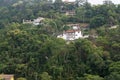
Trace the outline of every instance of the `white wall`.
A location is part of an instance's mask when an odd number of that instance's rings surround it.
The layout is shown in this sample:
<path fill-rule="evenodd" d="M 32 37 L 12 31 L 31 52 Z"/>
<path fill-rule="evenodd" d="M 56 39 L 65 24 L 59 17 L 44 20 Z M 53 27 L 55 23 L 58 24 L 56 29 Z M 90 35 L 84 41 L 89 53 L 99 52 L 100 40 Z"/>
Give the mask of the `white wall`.
<path fill-rule="evenodd" d="M 83 36 L 81 32 L 82 31 L 77 31 L 74 33 L 69 34 L 71 33 L 65 33 L 61 35 L 58 35 L 57 38 L 61 38 L 65 40 L 73 40 L 81 38 L 83 38 Z"/>

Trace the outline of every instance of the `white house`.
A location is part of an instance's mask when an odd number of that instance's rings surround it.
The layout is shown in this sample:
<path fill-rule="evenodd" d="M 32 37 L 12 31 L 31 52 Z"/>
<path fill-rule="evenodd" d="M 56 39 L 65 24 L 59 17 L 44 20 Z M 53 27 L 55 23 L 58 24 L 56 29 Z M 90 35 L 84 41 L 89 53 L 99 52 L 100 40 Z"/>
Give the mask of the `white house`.
<path fill-rule="evenodd" d="M 33 20 L 33 24 L 35 25 L 39 25 L 41 22 L 42 21 L 45 19 L 41 17 L 37 17 L 39 18 Z"/>
<path fill-rule="evenodd" d="M 32 20 L 24 20 L 23 18 L 23 24 L 32 24 L 33 23 Z"/>
<path fill-rule="evenodd" d="M 83 36 L 80 30 L 68 30 L 64 32 L 63 33 L 63 34 L 57 36 L 57 38 L 61 38 L 65 40 L 69 41 L 81 38 L 83 38 Z"/>
<path fill-rule="evenodd" d="M 44 19 L 43 17 L 38 17 L 37 19 L 29 20 L 24 20 L 23 18 L 23 24 L 29 24 L 40 25 Z"/>
<path fill-rule="evenodd" d="M 57 38 L 61 38 L 65 40 L 70 41 L 75 40 L 81 38 L 88 38 L 90 36 L 88 35 L 84 35 L 84 37 L 80 28 L 80 25 L 78 24 L 69 24 L 68 26 L 72 27 L 72 29 L 65 31 L 61 34 L 57 36 Z"/>
<path fill-rule="evenodd" d="M 113 26 L 112 26 L 108 29 L 114 29 L 118 28 L 119 25 L 115 25 Z"/>

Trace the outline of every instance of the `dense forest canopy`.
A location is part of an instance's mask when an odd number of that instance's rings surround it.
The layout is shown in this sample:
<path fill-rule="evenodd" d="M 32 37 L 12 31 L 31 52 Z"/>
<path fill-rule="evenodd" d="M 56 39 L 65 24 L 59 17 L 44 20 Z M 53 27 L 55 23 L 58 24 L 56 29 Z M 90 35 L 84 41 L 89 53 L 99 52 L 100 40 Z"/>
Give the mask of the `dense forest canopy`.
<path fill-rule="evenodd" d="M 62 2 L 62 0 L 54 0 L 56 1 L 50 0 L 0 0 L 0 74 L 15 74 L 15 80 L 120 80 L 120 4 L 117 5 L 112 3 L 110 0 L 106 0 L 102 5 L 92 5 L 86 0 L 77 0 L 74 2 Z M 62 39 L 55 37 L 60 33 L 68 29 L 67 24 L 71 23 L 89 24 L 89 30 L 85 31 L 90 35 L 89 38 L 83 39 L 76 39 L 78 40 L 68 42 Z M 43 24 L 39 25 L 27 24 L 23 24 L 23 19 L 29 20 L 33 20 L 39 17 L 44 17 Z M 67 12 L 71 11 L 75 12 L 75 15 L 66 15 L 66 10 Z M 95 38 L 94 35 L 98 35 Z"/>

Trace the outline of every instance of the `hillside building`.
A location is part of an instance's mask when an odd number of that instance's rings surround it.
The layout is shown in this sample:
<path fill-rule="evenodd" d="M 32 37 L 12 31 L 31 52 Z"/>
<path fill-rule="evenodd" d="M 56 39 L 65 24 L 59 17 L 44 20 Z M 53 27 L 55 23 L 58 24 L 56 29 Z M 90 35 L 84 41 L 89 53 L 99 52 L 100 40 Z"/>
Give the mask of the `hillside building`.
<path fill-rule="evenodd" d="M 0 80 L 14 80 L 14 75 L 2 74 L 0 76 Z"/>

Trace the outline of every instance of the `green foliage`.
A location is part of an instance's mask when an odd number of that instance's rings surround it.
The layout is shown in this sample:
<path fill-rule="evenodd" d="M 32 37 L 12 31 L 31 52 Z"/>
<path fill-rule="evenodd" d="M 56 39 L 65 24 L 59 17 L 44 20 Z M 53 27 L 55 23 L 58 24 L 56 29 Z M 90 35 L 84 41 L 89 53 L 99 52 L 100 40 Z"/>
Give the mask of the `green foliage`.
<path fill-rule="evenodd" d="M 119 80 L 120 78 L 120 74 L 114 73 L 110 74 L 109 76 L 107 76 L 106 80 Z"/>
<path fill-rule="evenodd" d="M 116 62 L 114 62 L 110 64 L 109 71 L 112 73 L 116 73 L 120 74 L 120 61 Z"/>
<path fill-rule="evenodd" d="M 53 80 L 50 78 L 52 78 L 47 72 L 43 72 L 41 75 L 41 80 Z"/>
<path fill-rule="evenodd" d="M 97 75 L 91 75 L 87 74 L 86 76 L 85 74 L 85 80 L 103 80 L 105 79 Z"/>
<path fill-rule="evenodd" d="M 120 26 L 114 29 L 111 29 L 110 26 L 117 25 L 120 21 L 119 15 L 120 13 L 120 5 L 116 6 L 113 4 L 91 6 L 91 4 L 87 2 L 83 3 L 80 7 L 78 4 L 72 4 L 64 3 L 60 0 L 56 0 L 53 4 L 51 0 L 22 0 L 22 2 L 18 0 L 0 0 L 0 73 L 10 74 L 14 74 L 17 80 L 119 80 L 120 78 L 120 52 L 119 54 L 120 48 Z M 65 40 L 56 38 L 57 35 L 63 31 L 68 30 L 67 23 L 76 23 L 78 22 L 86 23 L 90 24 L 91 28 L 95 28 L 90 31 L 90 35 L 96 36 L 98 37 L 85 39 L 80 39 L 67 43 Z M 42 25 L 37 26 L 29 24 L 22 24 L 22 20 L 25 19 L 31 20 L 38 17 L 44 17 L 45 19 Z M 65 11 L 75 11 L 77 15 L 71 16 L 65 15 Z M 75 0 L 81 3 L 86 0 Z"/>
<path fill-rule="evenodd" d="M 17 78 L 17 80 L 26 80 L 26 78 L 25 78 L 19 77 L 21 78 Z"/>
<path fill-rule="evenodd" d="M 90 24 L 91 28 L 94 28 L 102 26 L 105 24 L 105 21 L 104 17 L 98 16 L 96 16 L 92 18 Z"/>
<path fill-rule="evenodd" d="M 100 37 L 98 38 L 93 42 L 87 39 L 79 39 L 75 41 L 68 44 L 67 45 L 65 41 L 64 40 L 55 38 L 55 37 L 48 33 L 48 31 L 44 32 L 44 27 L 34 27 L 31 25 L 25 25 L 17 23 L 12 23 L 7 27 L 3 29 L 0 30 L 0 52 L 0 64 L 0 73 L 15 74 L 16 78 L 23 77 L 29 80 L 37 79 L 50 80 L 48 79 L 57 80 L 55 79 L 62 80 L 86 80 L 92 79 L 99 80 L 105 80 L 101 77 L 105 77 L 107 79 L 111 78 L 109 77 L 114 77 L 114 73 L 118 75 L 117 77 L 119 78 L 119 62 L 113 62 L 113 60 L 111 56 L 115 56 L 120 54 L 113 54 L 114 50 L 114 49 L 119 50 L 119 46 L 116 44 L 120 41 L 117 35 L 115 40 L 112 36 L 119 32 L 119 29 L 116 29 L 113 33 L 111 29 L 107 35 L 102 35 L 106 32 L 100 33 Z M 50 20 L 49 24 L 54 26 Z M 110 48 L 111 50 L 108 49 L 110 44 L 112 47 Z M 119 57 L 115 60 L 119 61 Z M 90 75 L 85 75 L 85 74 L 89 74 Z M 105 28 L 101 29 L 104 30 L 104 29 Z"/>

